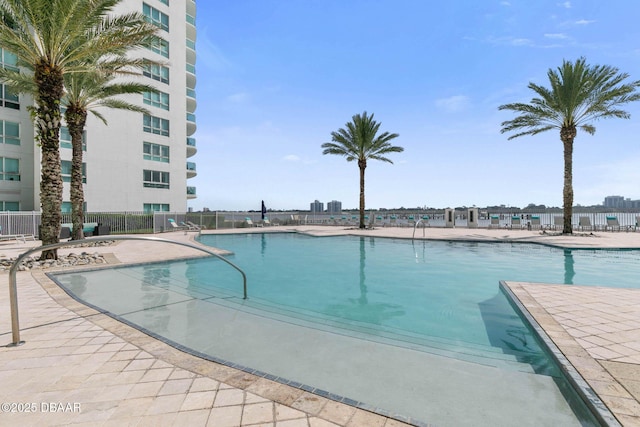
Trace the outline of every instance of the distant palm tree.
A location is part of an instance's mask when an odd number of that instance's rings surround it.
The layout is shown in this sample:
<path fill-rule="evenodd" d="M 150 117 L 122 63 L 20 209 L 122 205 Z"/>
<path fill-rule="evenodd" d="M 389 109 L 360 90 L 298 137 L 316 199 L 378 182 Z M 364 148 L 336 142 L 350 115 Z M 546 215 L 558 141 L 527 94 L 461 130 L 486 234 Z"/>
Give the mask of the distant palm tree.
<path fill-rule="evenodd" d="M 70 193 L 72 210 L 71 214 L 73 226 L 71 240 L 78 240 L 83 238 L 84 211 L 83 174 L 82 166 L 83 158 L 83 137 L 87 116 L 89 111 L 106 125 L 108 121 L 94 108 L 105 107 L 149 114 L 147 109 L 113 97 L 117 95 L 130 94 L 140 94 L 144 92 L 157 92 L 152 86 L 133 82 L 113 82 L 114 76 L 103 72 L 99 73 L 77 73 L 64 75 L 65 93 L 62 102 L 66 109 L 64 115 L 71 139 L 72 145 L 72 159 Z M 130 62 L 131 67 L 137 65 L 138 61 L 134 60 Z M 127 63 L 127 59 L 123 57 L 123 65 Z"/>
<path fill-rule="evenodd" d="M 60 166 L 59 137 L 61 116 L 60 104 L 64 91 L 64 75 L 68 73 L 85 72 L 99 69 L 114 58 L 118 61 L 130 49 L 148 45 L 158 28 L 146 21 L 141 13 L 133 13 L 117 16 L 112 15 L 113 9 L 122 0 L 0 0 L 0 46 L 15 55 L 22 72 L 0 67 L 0 80 L 19 93 L 28 93 L 34 96 L 35 105 L 32 109 L 37 140 L 41 150 L 41 168 L 40 201 L 42 210 L 40 236 L 44 246 L 58 242 L 61 223 L 62 183 Z M 42 259 L 57 258 L 57 250 L 42 251 Z"/>
<path fill-rule="evenodd" d="M 629 76 L 625 73 L 619 73 L 618 69 L 608 66 L 591 66 L 587 64 L 585 58 L 581 57 L 575 63 L 565 60 L 557 70 L 549 69 L 547 74 L 551 85 L 550 89 L 531 83 L 527 86 L 539 96 L 532 99 L 529 104 L 517 103 L 501 105 L 498 110 L 512 110 L 521 114 L 515 119 L 503 122 L 501 132 L 520 131 L 507 139 L 511 139 L 525 135 L 535 135 L 542 132 L 555 129 L 559 130 L 564 149 L 564 184 L 563 191 L 564 221 L 563 234 L 572 234 L 572 212 L 574 196 L 572 182 L 572 164 L 573 142 L 579 128 L 590 134 L 594 134 L 596 129 L 591 122 L 601 118 L 629 118 L 631 114 L 618 108 L 620 105 L 639 100 L 640 95 L 636 90 L 640 85 L 640 81 L 622 84 Z"/>
<path fill-rule="evenodd" d="M 391 145 L 389 141 L 400 135 L 396 133 L 391 134 L 387 132 L 377 135 L 381 123 L 376 122 L 372 113 L 369 117 L 365 111 L 362 115 L 358 114 L 354 115 L 351 122 L 346 123 L 346 129 L 342 128 L 331 133 L 332 141 L 322 144 L 323 154 L 330 154 L 344 156 L 348 162 L 357 161 L 360 172 L 360 215 L 359 228 L 363 229 L 366 227 L 365 222 L 365 171 L 368 160 L 378 160 L 390 163 L 394 163 L 383 155 L 394 152 L 403 152 L 405 148 Z"/>

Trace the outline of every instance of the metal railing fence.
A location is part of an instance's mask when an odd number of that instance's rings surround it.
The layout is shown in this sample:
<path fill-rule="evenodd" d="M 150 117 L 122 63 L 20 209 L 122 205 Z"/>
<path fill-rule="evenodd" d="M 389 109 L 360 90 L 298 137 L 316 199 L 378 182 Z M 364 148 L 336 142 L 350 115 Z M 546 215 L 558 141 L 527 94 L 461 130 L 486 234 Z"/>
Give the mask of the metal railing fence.
<path fill-rule="evenodd" d="M 206 229 L 225 229 L 253 227 L 263 225 L 261 212 L 257 211 L 164 212 L 122 211 L 124 212 L 91 212 L 85 213 L 84 223 L 94 223 L 109 227 L 111 234 L 145 234 L 160 233 L 175 230 L 169 218 L 182 230 L 187 223 L 192 223 Z M 358 212 L 346 211 L 340 214 L 318 213 L 311 213 L 303 211 L 288 211 L 284 212 L 269 212 L 265 215 L 271 226 L 284 225 L 299 225 L 358 226 L 359 218 Z M 377 227 L 396 226 L 405 226 L 412 227 L 419 219 L 429 218 L 420 222 L 419 227 L 445 227 L 444 210 L 412 211 L 367 211 L 366 223 Z M 478 228 L 489 228 L 491 216 L 499 216 L 499 227 L 507 228 L 512 226 L 512 217 L 519 216 L 522 228 L 526 228 L 532 217 L 538 217 L 541 229 L 554 228 L 554 217 L 562 217 L 562 211 L 532 212 L 498 212 L 494 213 L 489 210 L 480 210 L 478 217 Z M 40 212 L 25 212 L 5 211 L 0 213 L 0 233 L 4 235 L 31 235 L 38 236 L 41 222 Z M 628 230 L 640 229 L 640 212 L 598 212 L 574 210 L 572 217 L 572 223 L 575 230 L 580 230 L 579 223 L 581 217 L 588 217 L 593 230 L 604 230 L 607 223 L 607 217 L 616 217 L 621 227 Z M 454 215 L 456 227 L 467 227 L 467 210 L 455 210 Z M 62 223 L 71 223 L 71 213 L 62 213 Z"/>

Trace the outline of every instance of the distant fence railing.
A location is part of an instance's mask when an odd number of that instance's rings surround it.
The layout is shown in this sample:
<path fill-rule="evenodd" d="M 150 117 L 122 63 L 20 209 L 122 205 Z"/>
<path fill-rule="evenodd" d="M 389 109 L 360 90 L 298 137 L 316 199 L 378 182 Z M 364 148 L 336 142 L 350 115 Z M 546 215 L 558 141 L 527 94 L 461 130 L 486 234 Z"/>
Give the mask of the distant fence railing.
<path fill-rule="evenodd" d="M 264 224 L 261 212 L 249 211 L 174 212 L 159 212 L 125 211 L 123 212 L 94 212 L 85 213 L 84 223 L 96 223 L 102 226 L 109 226 L 111 234 L 142 234 L 159 233 L 176 230 L 172 222 L 180 229 L 193 228 L 192 224 L 205 229 L 227 229 L 252 227 Z M 357 226 L 359 222 L 359 214 L 351 212 L 337 214 L 291 211 L 287 212 L 268 212 L 265 216 L 270 225 L 320 225 Z M 419 226 L 445 227 L 445 210 L 427 212 L 408 213 L 402 212 L 395 213 L 390 211 L 380 212 L 372 211 L 368 212 L 364 222 L 378 227 L 393 226 L 411 226 L 420 220 Z M 38 237 L 41 220 L 40 212 L 23 212 L 5 211 L 0 213 L 0 231 L 2 235 L 31 234 Z M 494 213 L 484 210 L 479 213 L 477 222 L 479 228 L 488 228 L 491 222 L 491 217 L 499 217 L 499 227 L 511 227 L 514 216 L 521 218 L 520 224 L 523 228 L 532 222 L 532 217 L 538 217 L 541 228 L 554 228 L 554 217 L 562 217 L 562 212 L 518 213 Z M 581 217 L 588 217 L 593 230 L 604 229 L 608 217 L 616 217 L 622 228 L 635 229 L 639 227 L 640 212 L 582 212 L 573 210 L 572 225 L 577 231 Z M 455 210 L 454 215 L 454 226 L 459 227 L 467 227 L 467 210 Z M 71 223 L 71 213 L 62 213 L 62 223 Z"/>

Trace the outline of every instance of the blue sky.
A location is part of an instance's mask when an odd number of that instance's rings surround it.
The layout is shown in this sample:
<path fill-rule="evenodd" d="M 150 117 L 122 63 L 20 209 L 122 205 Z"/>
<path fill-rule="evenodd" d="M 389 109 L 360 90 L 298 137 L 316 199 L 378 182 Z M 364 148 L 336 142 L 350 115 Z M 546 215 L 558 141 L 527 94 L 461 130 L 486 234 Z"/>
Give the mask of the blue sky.
<path fill-rule="evenodd" d="M 529 101 L 534 94 L 526 87 L 530 81 L 547 86 L 547 70 L 584 55 L 590 64 L 611 65 L 630 75 L 630 80 L 640 80 L 640 31 L 637 22 L 640 4 L 634 0 L 599 1 L 455 0 L 449 2 L 420 0 L 212 0 L 197 2 L 197 157 L 197 177 L 188 182 L 197 187 L 198 198 L 188 204 L 196 210 L 259 210 L 261 199 L 272 209 L 309 209 L 309 202 L 339 200 L 345 209 L 358 207 L 359 184 L 357 164 L 336 156 L 322 155 L 321 143 L 330 142 L 330 133 L 344 126 L 353 115 L 367 111 L 382 123 L 381 130 L 400 134 L 393 142 L 406 150 L 388 155 L 395 164 L 370 161 L 366 171 L 366 208 L 486 206 L 500 204 L 522 208 L 530 203 L 561 206 L 563 177 L 562 145 L 557 131 L 510 140 L 500 132 L 500 123 L 515 117 L 510 111 L 497 111 L 500 104 Z M 608 194 L 640 199 L 640 103 L 626 105 L 631 120 L 614 119 L 595 122 L 595 136 L 579 132 L 574 145 L 574 176 L 575 204 L 600 204 Z"/>

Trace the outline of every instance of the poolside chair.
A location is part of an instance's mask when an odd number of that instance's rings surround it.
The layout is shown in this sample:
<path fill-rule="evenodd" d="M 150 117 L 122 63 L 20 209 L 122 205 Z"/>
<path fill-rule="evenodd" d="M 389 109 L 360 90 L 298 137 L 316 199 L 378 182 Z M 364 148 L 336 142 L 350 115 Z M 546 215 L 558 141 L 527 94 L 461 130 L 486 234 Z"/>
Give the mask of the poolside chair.
<path fill-rule="evenodd" d="M 266 216 L 265 218 L 262 222 L 263 226 L 270 226 L 272 225 L 270 221 Z"/>
<path fill-rule="evenodd" d="M 521 217 L 517 216 L 512 216 L 511 221 L 511 229 L 516 228 L 520 228 L 521 230 L 522 226 Z"/>
<path fill-rule="evenodd" d="M 397 220 L 397 216 L 393 215 L 390 218 L 390 226 L 396 226 L 398 225 Z"/>
<path fill-rule="evenodd" d="M 581 231 L 585 231 L 589 230 L 592 231 L 593 229 L 590 218 L 586 216 L 581 216 L 583 217 L 579 217 L 579 221 L 578 228 Z"/>
<path fill-rule="evenodd" d="M 493 215 L 490 217 L 490 221 L 489 228 L 500 228 L 500 221 L 499 216 L 495 215 Z"/>
<path fill-rule="evenodd" d="M 207 228 L 205 226 L 196 224 L 190 221 L 186 221 L 186 223 L 192 227 L 197 230 L 202 230 L 200 229 Z"/>
<path fill-rule="evenodd" d="M 618 220 L 616 216 L 608 216 L 607 215 L 606 220 L 607 223 L 605 227 L 605 231 L 621 231 L 622 227 L 620 225 Z"/>
<path fill-rule="evenodd" d="M 191 225 L 184 222 L 181 222 L 180 225 L 188 230 L 192 231 L 196 231 L 200 229 L 199 228 Z"/>
<path fill-rule="evenodd" d="M 250 217 L 246 217 L 245 220 L 245 221 L 248 226 L 249 227 L 253 227 L 255 225 Z"/>
<path fill-rule="evenodd" d="M 171 229 L 178 231 L 179 230 L 186 230 L 187 228 L 187 227 L 180 225 L 178 225 L 174 219 L 170 218 L 169 217 L 168 221 L 171 227 Z"/>

